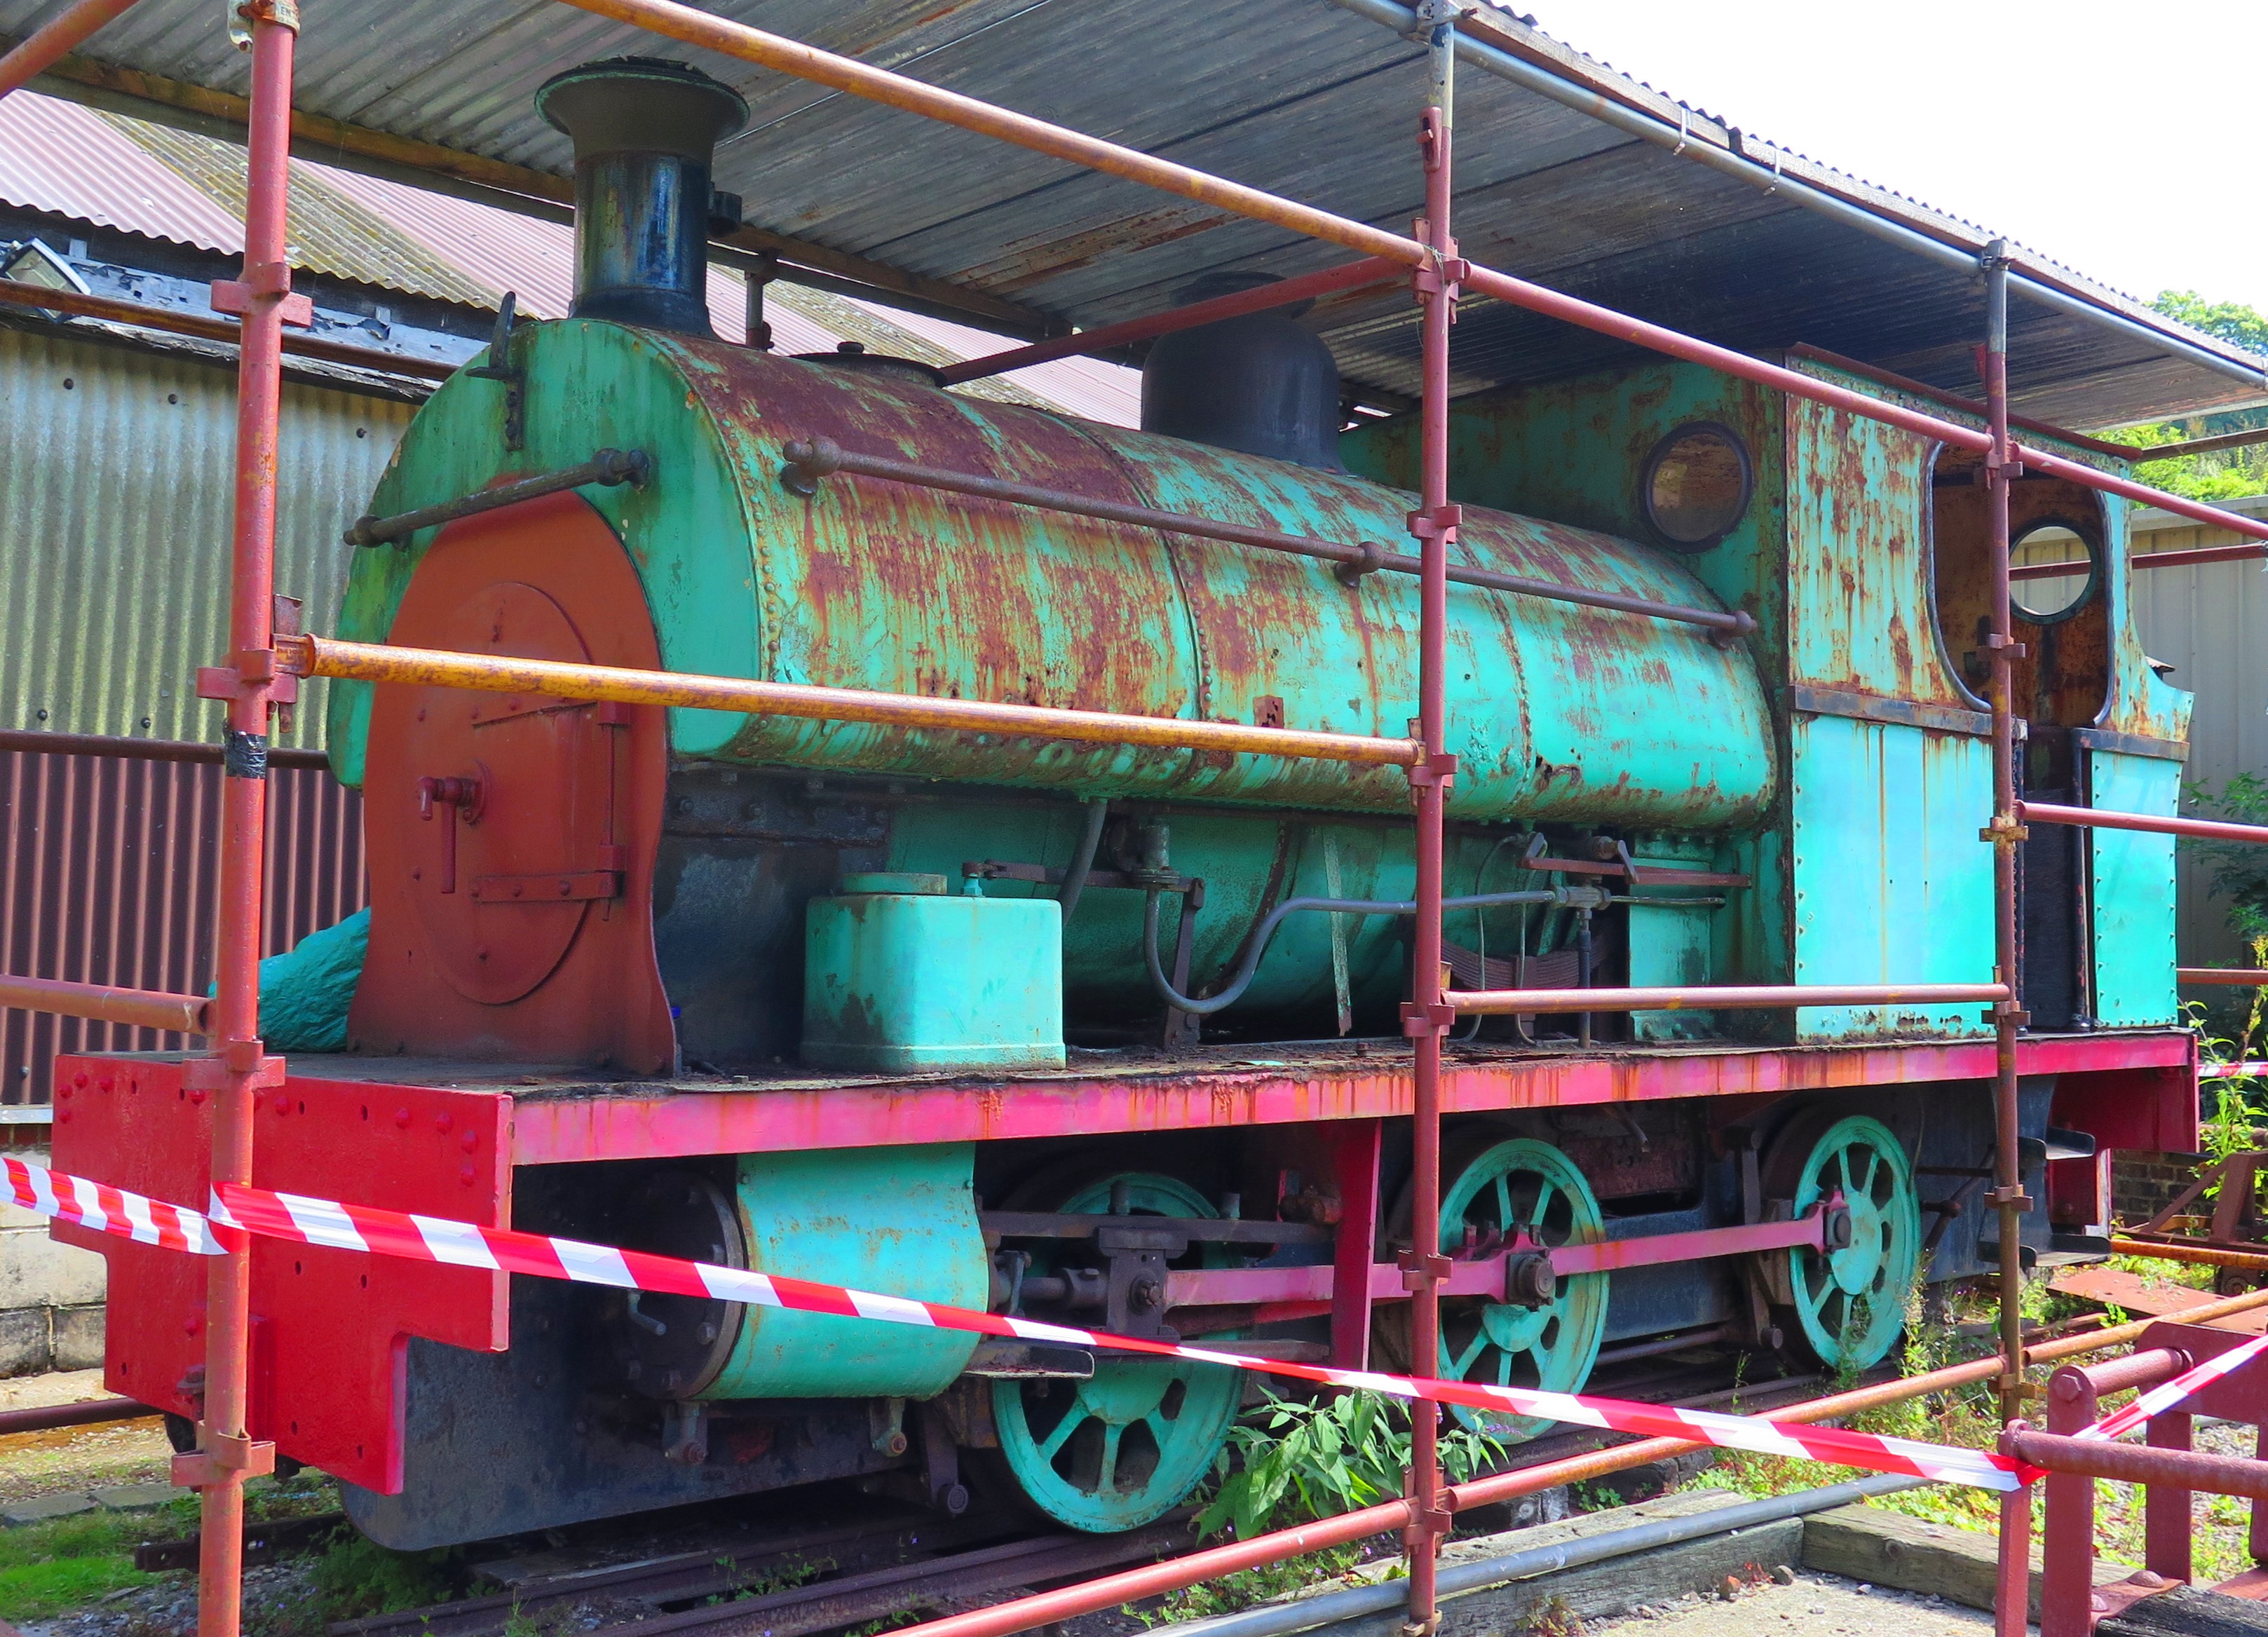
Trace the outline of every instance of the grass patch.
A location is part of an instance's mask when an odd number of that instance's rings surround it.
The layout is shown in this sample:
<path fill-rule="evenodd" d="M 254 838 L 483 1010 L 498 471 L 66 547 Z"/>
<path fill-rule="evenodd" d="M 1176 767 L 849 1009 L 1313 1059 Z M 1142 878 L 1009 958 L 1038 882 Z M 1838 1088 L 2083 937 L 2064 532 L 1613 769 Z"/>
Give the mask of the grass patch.
<path fill-rule="evenodd" d="M 383 1547 L 352 1531 L 343 1531 L 314 1564 L 312 1575 L 325 1619 L 333 1621 L 391 1612 L 453 1599 L 460 1590 L 461 1576 L 453 1549 L 443 1548 L 422 1552 L 398 1552 Z"/>
<path fill-rule="evenodd" d="M 1169 1593 L 1157 1608 L 1145 1611 L 1127 1605 L 1123 1611 L 1150 1627 L 1239 1611 L 1344 1574 L 1363 1560 L 1361 1547 L 1351 1544 L 1233 1574 L 1219 1580 L 1200 1583 Z"/>
<path fill-rule="evenodd" d="M 150 1516 L 102 1513 L 52 1520 L 0 1530 L 0 1619 L 13 1623 L 48 1618 L 120 1589 L 151 1583 L 160 1577 L 135 1571 L 130 1557 L 135 1545 L 158 1533 Z"/>

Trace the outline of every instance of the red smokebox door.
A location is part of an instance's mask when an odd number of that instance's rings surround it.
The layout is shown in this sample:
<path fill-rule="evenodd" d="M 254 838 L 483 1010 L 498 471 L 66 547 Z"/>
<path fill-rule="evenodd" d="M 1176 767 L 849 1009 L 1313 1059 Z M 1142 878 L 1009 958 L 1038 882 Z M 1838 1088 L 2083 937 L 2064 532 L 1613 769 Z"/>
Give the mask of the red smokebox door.
<path fill-rule="evenodd" d="M 371 957 L 355 1008 L 355 1036 L 364 1050 L 617 1065 L 640 1072 L 667 1072 L 674 1040 L 654 962 L 650 930 L 651 874 L 663 792 L 666 727 L 661 710 L 433 687 L 380 689 L 372 709 L 364 795 L 373 907 Z M 448 526 L 416 571 L 390 633 L 393 643 L 470 653 L 659 669 L 658 648 L 636 571 L 606 521 L 580 498 L 563 494 Z"/>

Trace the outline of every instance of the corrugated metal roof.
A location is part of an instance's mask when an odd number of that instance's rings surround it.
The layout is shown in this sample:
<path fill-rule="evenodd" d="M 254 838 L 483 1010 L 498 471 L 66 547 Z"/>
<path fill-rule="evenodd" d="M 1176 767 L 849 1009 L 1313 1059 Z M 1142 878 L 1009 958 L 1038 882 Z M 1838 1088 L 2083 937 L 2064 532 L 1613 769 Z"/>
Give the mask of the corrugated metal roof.
<path fill-rule="evenodd" d="M 720 152 L 718 184 L 742 194 L 757 228 L 1085 327 L 1154 311 L 1196 273 L 1237 265 L 1295 274 L 1341 254 L 1248 222 L 726 58 L 659 44 L 652 36 L 563 6 L 468 8 L 457 0 L 334 0 L 309 15 L 299 47 L 298 104 L 312 114 L 559 176 L 569 169 L 567 142 L 533 114 L 529 97 L 549 74 L 596 56 L 660 51 L 696 61 L 749 97 L 750 128 Z M 1371 222 L 1406 224 L 1422 196 L 1410 136 L 1422 84 L 1420 52 L 1396 34 L 1323 0 L 1156 0 L 1104 5 L 1039 0 L 709 0 L 711 11 Z M 1982 328 L 1976 281 L 1640 141 L 1537 92 L 1470 72 L 1461 77 L 1458 223 L 1469 247 L 1496 265 L 1752 350 L 1811 343 L 1957 391 L 1974 386 L 1965 355 Z M 2012 370 L 2019 402 L 2036 412 L 2088 426 L 2241 400 L 2247 387 L 2161 350 L 2020 304 Z M 1691 127 L 1693 145 L 1742 151 L 1945 244 L 1978 249 L 1984 231 L 1782 150 L 1762 147 L 1496 11 L 1487 22 L 1506 49 L 1609 100 Z M 247 70 L 205 0 L 144 0 L 90 42 L 94 62 L 241 93 Z M 1460 367 L 1475 381 L 1534 380 L 1628 357 L 1609 343 L 1539 335 L 1510 321 L 1487 349 L 1462 329 Z M 1388 389 L 1403 378 L 1402 303 L 1372 298 L 1314 315 L 1358 382 Z M 2182 332 L 2113 291 L 2057 272 L 2083 299 L 2175 336 Z M 0 30 L 20 33 L 45 10 L 45 0 L 0 0 Z M 115 94 L 132 89 L 100 65 L 85 70 Z"/>
<path fill-rule="evenodd" d="M 574 284 L 572 227 L 309 161 L 294 160 L 290 239 L 295 266 L 360 284 L 493 311 L 510 290 L 520 312 L 537 319 L 565 316 Z M 242 149 L 209 137 L 26 92 L 0 100 L 0 202 L 225 254 L 241 251 Z M 844 340 L 940 365 L 988 353 L 1007 343 L 984 332 L 783 284 L 768 292 L 767 312 L 780 351 L 830 352 Z M 1020 372 L 1014 380 L 972 383 L 966 391 L 1127 425 L 1138 418 L 1138 387 L 1133 372 L 1096 360 L 1069 358 Z M 746 283 L 739 273 L 716 268 L 709 283 L 709 309 L 718 335 L 735 341 L 745 338 Z"/>

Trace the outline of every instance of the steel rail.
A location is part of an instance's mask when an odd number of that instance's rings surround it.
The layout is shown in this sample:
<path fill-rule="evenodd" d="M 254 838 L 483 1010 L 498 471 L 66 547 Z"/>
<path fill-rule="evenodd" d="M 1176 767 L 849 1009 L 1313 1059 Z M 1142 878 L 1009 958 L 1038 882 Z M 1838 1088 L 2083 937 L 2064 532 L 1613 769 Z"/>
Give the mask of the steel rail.
<path fill-rule="evenodd" d="M 160 1411 L 129 1398 L 113 1397 L 72 1403 L 0 1411 L 0 1437 L 99 1424 L 125 1419 L 158 1417 Z"/>
<path fill-rule="evenodd" d="M 2259 987 L 2268 986 L 2268 969 L 2231 969 L 2176 968 L 2177 984 L 2205 986 L 2224 985 L 2228 986 Z"/>
<path fill-rule="evenodd" d="M 50 290 L 16 280 L 0 278 L 0 302 L 31 308 L 61 312 L 239 345 L 242 328 L 233 319 L 202 315 L 68 290 Z M 448 379 L 459 366 L 288 332 L 282 342 L 285 351 L 317 360 L 437 381 Z"/>
<path fill-rule="evenodd" d="M 1217 520 L 976 474 L 845 451 L 830 438 L 819 437 L 784 444 L 782 481 L 797 493 L 813 494 L 823 478 L 838 474 L 869 477 L 1322 560 L 1338 564 L 1351 581 L 1373 571 L 1418 576 L 1424 571 L 1420 557 L 1386 551 L 1376 544 L 1351 544 Z M 1757 628 L 1746 611 L 1706 609 L 1454 564 L 1446 573 L 1452 583 L 1689 623 L 1741 638 Z"/>
<path fill-rule="evenodd" d="M 209 1000 L 202 997 L 29 977 L 0 975 L 0 1007 L 82 1018 L 129 1027 L 189 1034 L 208 1033 Z"/>
<path fill-rule="evenodd" d="M 1330 1518 L 1195 1552 L 1163 1564 L 899 1629 L 892 1637 L 1003 1637 L 1278 1561 L 1402 1529 L 1410 1522 L 1410 1501 L 1398 1499 Z M 1707 1447 L 1675 1438 L 1656 1436 L 1466 1482 L 1446 1491 L 1454 1510 L 1464 1511 L 1577 1482 L 1587 1482 Z M 1779 1423 L 1812 1424 L 1991 1380 L 2003 1368 L 1998 1355 L 1766 1411 L 1759 1419 Z M 2137 1339 L 2157 1320 L 2146 1319 L 2087 1334 L 2036 1343 L 2028 1349 L 2030 1361 L 2043 1363 L 2109 1349 Z M 2183 1313 L 2183 1323 L 2200 1324 L 2268 1306 L 2268 1288 L 2219 1301 Z"/>
<path fill-rule="evenodd" d="M 63 11 L 26 37 L 0 59 L 0 98 L 19 88 L 61 58 L 69 55 L 99 29 L 130 9 L 137 0 L 74 0 Z"/>
<path fill-rule="evenodd" d="M 1204 324 L 1269 310 L 1326 295 L 1396 281 L 1408 274 L 1404 264 L 1376 258 L 1367 259 L 1174 308 L 1152 316 L 1099 327 L 944 366 L 938 372 L 939 384 L 949 387 L 1070 356 L 1093 355 Z"/>
<path fill-rule="evenodd" d="M 2268 844 L 2268 827 L 2224 822 L 2140 814 L 2026 801 L 2016 804 L 2019 820 L 2076 827 L 2113 829 L 2257 844 Z"/>
<path fill-rule="evenodd" d="M 1448 992 L 1444 999 L 1461 1014 L 1521 1014 L 1687 1009 L 1751 1009 L 1832 1006 L 1859 1007 L 1900 1004 L 1934 1005 L 2004 1001 L 2011 997 L 2007 984 L 1993 983 L 1887 985 L 1795 985 L 1652 987 Z"/>
<path fill-rule="evenodd" d="M 1950 270 L 1973 276 L 1980 268 L 1981 253 L 1947 243 L 1786 173 L 1783 166 L 1764 164 L 1719 145 L 1706 136 L 1619 103 L 1463 31 L 1456 45 L 1460 60 L 1579 113 L 1883 241 L 1910 251 Z M 2011 290 L 2029 301 L 2128 336 L 2256 387 L 2268 386 L 2268 359 L 2248 365 L 2031 277 L 2012 276 Z M 1415 11 L 1395 0 L 1335 0 L 1337 4 L 1408 38 L 1422 26 Z"/>
<path fill-rule="evenodd" d="M 1413 269 L 1432 267 L 1438 253 L 1432 246 L 1115 144 L 666 0 L 560 0 L 571 7 L 1055 158 Z M 1626 342 L 1958 446 L 1982 452 L 1992 445 L 1990 433 L 1856 392 L 1475 264 L 1461 263 L 1454 270 L 1463 288 Z M 2018 454 L 2027 466 L 2255 538 L 2268 540 L 2268 521 L 2257 522 L 2023 446 Z M 2154 343 L 2170 350 L 2183 344 L 2139 325 Z M 2249 374 L 2242 378 L 2268 384 L 2268 375 Z"/>
<path fill-rule="evenodd" d="M 456 653 L 304 636 L 280 636 L 275 645 L 286 667 L 301 675 L 353 679 L 388 684 L 445 686 L 486 691 L 534 693 L 561 699 L 688 707 L 823 720 L 852 721 L 1084 742 L 1279 756 L 1381 766 L 1410 766 L 1421 758 L 1416 741 L 1109 712 L 1002 704 Z"/>

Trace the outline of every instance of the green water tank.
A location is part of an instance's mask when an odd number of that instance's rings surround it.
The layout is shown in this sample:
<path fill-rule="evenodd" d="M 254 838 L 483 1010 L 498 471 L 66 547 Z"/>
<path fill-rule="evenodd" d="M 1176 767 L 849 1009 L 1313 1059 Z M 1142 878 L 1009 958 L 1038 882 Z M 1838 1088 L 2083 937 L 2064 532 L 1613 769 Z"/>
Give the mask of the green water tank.
<path fill-rule="evenodd" d="M 1031 1070 L 1064 1066 L 1061 912 L 1052 901 L 947 894 L 946 876 L 924 874 L 847 874 L 839 895 L 812 899 L 807 905 L 803 1059 L 821 1067 L 889 1072 Z"/>

